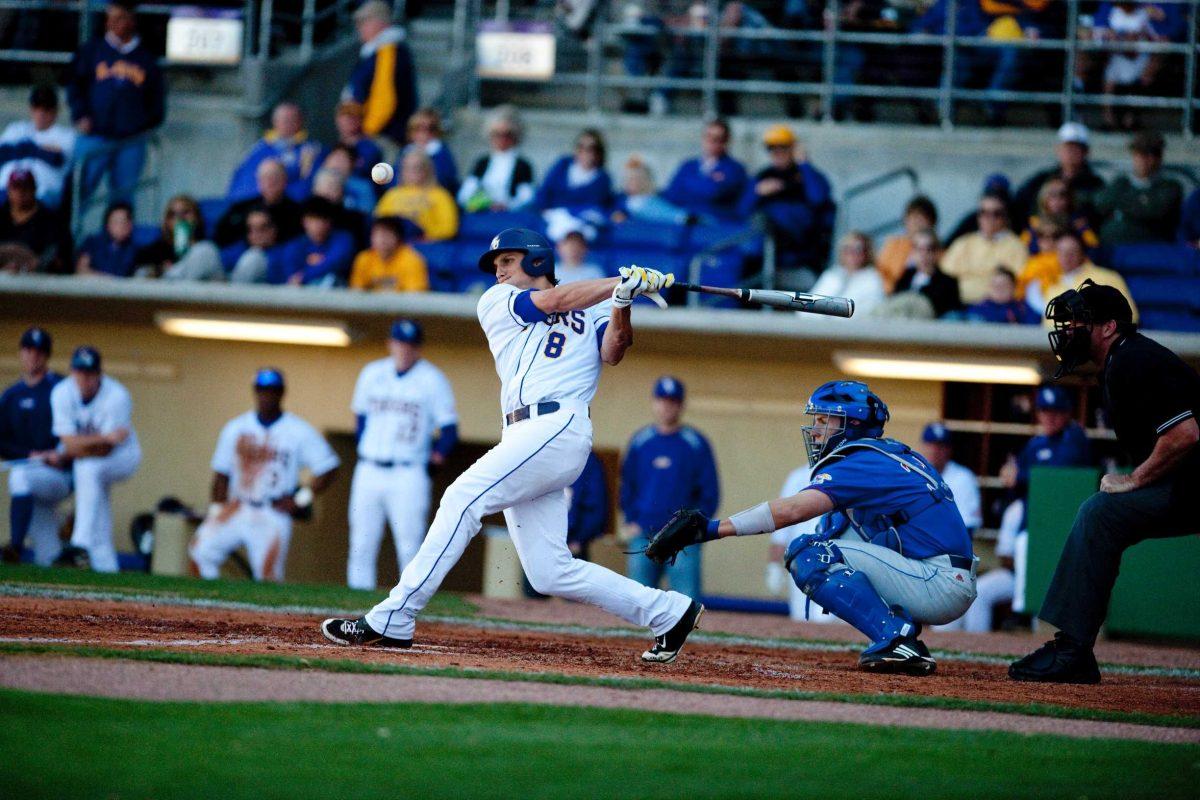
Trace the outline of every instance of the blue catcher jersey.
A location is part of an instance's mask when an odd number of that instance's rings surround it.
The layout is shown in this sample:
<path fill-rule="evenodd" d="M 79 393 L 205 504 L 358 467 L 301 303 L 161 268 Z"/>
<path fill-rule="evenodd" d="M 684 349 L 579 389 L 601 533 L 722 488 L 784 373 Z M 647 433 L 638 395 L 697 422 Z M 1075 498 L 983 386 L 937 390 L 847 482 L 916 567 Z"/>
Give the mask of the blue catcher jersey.
<path fill-rule="evenodd" d="M 973 557 L 971 540 L 949 487 L 930 463 L 903 443 L 888 439 L 862 439 L 842 444 L 814 466 L 808 488 L 823 492 L 834 502 L 835 512 L 842 512 L 848 524 L 843 537 L 859 536 L 864 540 L 896 551 L 908 558 L 923 559 L 945 554 Z"/>

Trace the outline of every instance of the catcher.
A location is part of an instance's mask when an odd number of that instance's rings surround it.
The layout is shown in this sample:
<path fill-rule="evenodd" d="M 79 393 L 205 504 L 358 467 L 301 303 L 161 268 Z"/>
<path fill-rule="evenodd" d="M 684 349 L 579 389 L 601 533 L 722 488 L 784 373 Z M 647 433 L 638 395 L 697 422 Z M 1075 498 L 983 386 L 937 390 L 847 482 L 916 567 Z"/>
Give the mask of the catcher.
<path fill-rule="evenodd" d="M 872 642 L 858 659 L 862 670 L 925 676 L 935 672 L 936 663 L 919 636 L 922 624 L 942 624 L 962 616 L 975 597 L 976 562 L 970 538 L 948 486 L 928 461 L 899 441 L 881 438 L 890 414 L 885 403 L 862 382 L 834 381 L 817 388 L 805 408 L 813 423 L 802 428 L 812 475 L 809 485 L 795 495 L 760 504 L 722 520 L 709 520 L 695 509 L 682 509 L 653 537 L 646 550 L 647 557 L 664 564 L 689 545 L 731 536 L 762 534 L 820 516 L 817 532 L 798 536 L 787 546 L 784 564 L 801 590 L 820 606 L 861 631 Z"/>

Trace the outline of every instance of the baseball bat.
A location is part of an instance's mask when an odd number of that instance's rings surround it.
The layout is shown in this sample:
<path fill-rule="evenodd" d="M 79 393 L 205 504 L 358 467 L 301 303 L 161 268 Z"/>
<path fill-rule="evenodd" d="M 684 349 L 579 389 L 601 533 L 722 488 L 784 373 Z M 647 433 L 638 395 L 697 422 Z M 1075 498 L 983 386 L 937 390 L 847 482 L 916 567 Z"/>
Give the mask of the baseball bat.
<path fill-rule="evenodd" d="M 731 297 L 745 302 L 808 313 L 845 318 L 853 317 L 854 309 L 854 301 L 850 298 L 773 290 L 717 287 L 684 283 L 674 284 L 688 291 Z"/>

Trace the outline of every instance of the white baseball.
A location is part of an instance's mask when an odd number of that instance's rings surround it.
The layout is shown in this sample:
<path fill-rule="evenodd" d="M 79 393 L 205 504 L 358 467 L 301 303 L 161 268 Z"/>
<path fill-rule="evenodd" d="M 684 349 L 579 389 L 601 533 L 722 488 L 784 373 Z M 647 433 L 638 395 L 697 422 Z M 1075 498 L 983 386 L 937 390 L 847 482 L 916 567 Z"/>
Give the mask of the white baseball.
<path fill-rule="evenodd" d="M 381 162 L 374 165 L 371 170 L 371 176 L 373 181 L 379 185 L 385 185 L 391 182 L 394 177 L 394 168 L 388 163 Z"/>

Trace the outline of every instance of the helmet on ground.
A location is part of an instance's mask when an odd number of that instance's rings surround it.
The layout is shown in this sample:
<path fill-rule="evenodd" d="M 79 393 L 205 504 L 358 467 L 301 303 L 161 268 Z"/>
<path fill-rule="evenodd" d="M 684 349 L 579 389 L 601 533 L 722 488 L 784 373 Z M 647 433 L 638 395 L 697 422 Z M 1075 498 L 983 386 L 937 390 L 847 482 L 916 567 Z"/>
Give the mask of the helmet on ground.
<path fill-rule="evenodd" d="M 844 442 L 881 436 L 885 425 L 890 417 L 886 404 L 863 383 L 856 381 L 829 381 L 816 389 L 807 403 L 805 413 L 813 417 L 812 424 L 802 427 L 809 462 L 811 466 Z M 826 417 L 827 421 L 821 424 L 815 423 L 817 414 Z"/>
<path fill-rule="evenodd" d="M 479 258 L 479 267 L 483 272 L 495 274 L 496 270 L 494 263 L 495 258 L 499 253 L 507 251 L 516 251 L 524 254 L 521 263 L 522 270 L 532 277 L 546 276 L 553 283 L 557 283 L 555 272 L 554 250 L 547 238 L 533 230 L 521 228 L 509 228 L 496 235 L 490 243 L 490 249 Z"/>

